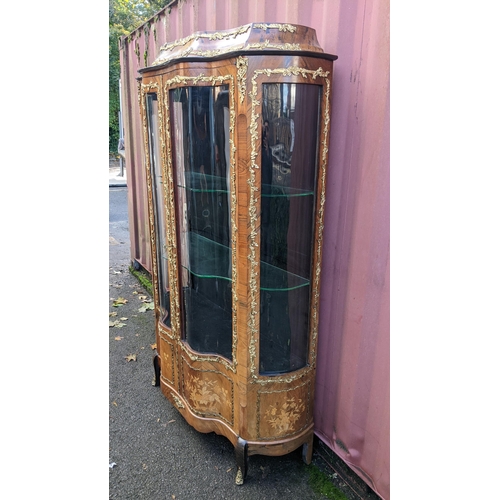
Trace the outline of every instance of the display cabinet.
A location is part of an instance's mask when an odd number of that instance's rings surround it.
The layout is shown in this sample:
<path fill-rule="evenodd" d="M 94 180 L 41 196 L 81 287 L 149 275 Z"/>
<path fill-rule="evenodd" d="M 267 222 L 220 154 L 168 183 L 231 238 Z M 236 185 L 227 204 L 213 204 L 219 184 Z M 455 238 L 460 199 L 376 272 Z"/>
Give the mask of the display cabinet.
<path fill-rule="evenodd" d="M 330 127 L 331 89 L 334 55 L 325 54 L 318 44 L 314 30 L 300 25 L 256 23 L 225 31 L 199 32 L 163 46 L 152 66 L 140 71 L 139 88 L 148 194 L 156 327 L 155 383 L 191 426 L 202 432 L 215 432 L 228 438 L 235 447 L 237 467 L 236 483 L 242 484 L 247 473 L 248 455 L 283 455 L 302 446 L 305 463 L 312 461 L 313 409 L 325 192 Z"/>

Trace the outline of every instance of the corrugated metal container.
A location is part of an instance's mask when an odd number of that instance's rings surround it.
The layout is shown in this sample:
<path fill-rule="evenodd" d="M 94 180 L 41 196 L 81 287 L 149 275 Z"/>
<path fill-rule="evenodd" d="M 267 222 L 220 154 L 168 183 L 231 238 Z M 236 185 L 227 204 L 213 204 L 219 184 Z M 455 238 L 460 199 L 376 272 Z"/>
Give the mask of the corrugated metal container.
<path fill-rule="evenodd" d="M 151 271 L 151 265 L 147 228 L 147 204 L 145 178 L 142 162 L 142 141 L 138 102 L 137 70 L 152 63 L 161 45 L 199 31 L 228 29 L 253 22 L 302 24 L 315 29 L 319 43 L 325 52 L 338 55 L 334 70 L 330 158 L 327 182 L 315 410 L 315 433 L 385 500 L 390 499 L 389 476 L 389 134 L 389 0 L 256 0 L 252 2 L 240 2 L 236 0 L 180 0 L 174 2 L 121 42 L 122 83 L 123 87 L 127 178 L 129 189 L 129 219 L 132 258 Z"/>

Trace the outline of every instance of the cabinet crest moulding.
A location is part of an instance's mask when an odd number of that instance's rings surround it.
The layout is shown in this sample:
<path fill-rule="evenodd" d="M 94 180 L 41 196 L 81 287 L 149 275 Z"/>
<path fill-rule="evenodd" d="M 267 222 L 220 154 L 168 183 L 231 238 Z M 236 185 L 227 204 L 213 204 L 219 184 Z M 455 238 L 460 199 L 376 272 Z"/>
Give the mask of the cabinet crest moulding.
<path fill-rule="evenodd" d="M 303 26 L 284 23 L 255 23 L 228 30 L 197 32 L 178 40 L 166 43 L 160 48 L 158 56 L 150 67 L 157 67 L 185 59 L 203 58 L 210 59 L 233 55 L 238 56 L 242 53 L 255 54 L 280 51 L 299 52 L 324 56 L 329 59 L 331 55 L 326 55 L 318 43 L 315 31 Z"/>
<path fill-rule="evenodd" d="M 233 30 L 222 31 L 212 32 L 196 32 L 189 36 L 173 42 L 169 42 L 163 45 L 160 49 L 160 51 L 170 51 L 176 47 L 183 46 L 190 42 L 205 38 L 209 40 L 223 40 L 228 39 L 235 38 L 240 35 L 247 33 L 251 26 L 250 24 Z"/>
<path fill-rule="evenodd" d="M 258 23 L 253 25 L 255 29 L 256 28 L 265 30 L 272 29 L 278 29 L 279 31 L 286 32 L 294 33 L 297 29 L 297 27 L 293 25 L 287 24 L 269 23 L 271 24 L 265 23 Z"/>

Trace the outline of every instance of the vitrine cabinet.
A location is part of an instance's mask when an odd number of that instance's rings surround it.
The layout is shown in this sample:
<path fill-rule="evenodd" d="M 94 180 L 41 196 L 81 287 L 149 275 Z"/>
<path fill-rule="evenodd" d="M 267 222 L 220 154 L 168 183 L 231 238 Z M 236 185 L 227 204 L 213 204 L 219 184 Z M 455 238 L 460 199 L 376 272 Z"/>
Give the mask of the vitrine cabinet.
<path fill-rule="evenodd" d="M 303 457 L 307 464 L 312 458 L 314 388 L 326 176 L 330 128 L 331 90 L 334 55 L 325 54 L 318 44 L 314 30 L 300 25 L 256 23 L 225 31 L 196 33 L 163 46 L 153 65 L 140 71 L 139 88 L 148 194 L 156 325 L 155 383 L 191 426 L 202 432 L 214 432 L 226 436 L 236 448 L 237 484 L 242 484 L 247 472 L 248 458 L 251 454 L 282 455 L 303 446 Z"/>

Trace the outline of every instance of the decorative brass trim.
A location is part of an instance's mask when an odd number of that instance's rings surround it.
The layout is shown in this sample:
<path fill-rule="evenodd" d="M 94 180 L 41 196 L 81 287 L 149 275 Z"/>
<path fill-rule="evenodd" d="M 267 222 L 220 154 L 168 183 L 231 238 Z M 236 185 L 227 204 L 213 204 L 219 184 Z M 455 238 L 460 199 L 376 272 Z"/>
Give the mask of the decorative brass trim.
<path fill-rule="evenodd" d="M 268 24 L 264 23 L 260 23 L 252 25 L 254 28 L 266 30 L 269 29 L 277 29 L 282 32 L 289 32 L 293 33 L 297 30 L 296 26 L 295 26 L 288 24 L 284 24 L 272 23 Z"/>
<path fill-rule="evenodd" d="M 313 291 L 312 312 L 312 331 L 309 360 L 310 367 L 315 369 L 318 329 L 318 317 L 320 285 L 321 263 L 323 241 L 324 223 L 324 211 L 326 199 L 326 173 L 328 161 L 328 148 L 330 125 L 330 79 L 325 76 L 326 88 L 324 98 L 324 106 L 325 110 L 322 124 L 323 130 L 323 138 L 321 144 L 322 147 L 320 173 L 321 171 L 321 191 L 319 195 L 320 202 L 318 212 L 318 236 L 317 251 L 316 268 L 313 276 L 312 293 Z"/>
<path fill-rule="evenodd" d="M 177 407 L 180 408 L 184 409 L 185 407 L 183 403 L 182 402 L 179 397 L 172 392 L 170 393 Z"/>
<path fill-rule="evenodd" d="M 158 291 L 158 270 L 157 255 L 154 216 L 154 210 L 152 196 L 151 162 L 150 153 L 147 115 L 146 102 L 146 94 L 155 92 L 159 98 L 160 91 L 158 83 L 153 83 L 145 84 L 141 83 L 139 89 L 139 105 L 143 117 L 142 124 L 144 147 L 144 152 L 146 176 L 146 180 L 148 199 L 148 209 L 150 232 L 150 239 L 152 262 L 152 274 L 154 286 L 153 289 L 153 298 L 155 306 L 155 310 L 159 313 L 160 309 Z"/>
<path fill-rule="evenodd" d="M 170 283 L 171 299 L 175 304 L 175 310 L 171 310 L 173 332 L 183 351 L 193 360 L 203 360 L 220 362 L 231 371 L 236 372 L 237 359 L 236 358 L 238 337 L 237 332 L 237 303 L 238 299 L 236 290 L 237 276 L 237 263 L 236 250 L 237 246 L 236 183 L 236 164 L 235 123 L 236 119 L 235 102 L 235 84 L 233 75 L 207 76 L 202 73 L 196 76 L 185 76 L 177 75 L 164 83 L 166 118 L 166 132 L 168 147 L 167 159 L 165 163 L 168 171 L 168 199 L 174 201 L 173 165 L 171 139 L 170 108 L 168 95 L 170 90 L 179 86 L 196 85 L 200 83 L 209 83 L 213 86 L 217 85 L 228 84 L 230 88 L 229 95 L 230 116 L 229 135 L 230 160 L 231 222 L 232 267 L 232 322 L 233 326 L 232 339 L 232 362 L 221 356 L 206 355 L 200 354 L 195 355 L 188 350 L 181 340 L 181 327 L 177 273 L 176 230 L 175 211 L 173 205 L 170 209 L 169 239 L 169 262 L 173 264 L 168 268 L 172 270 Z"/>
<path fill-rule="evenodd" d="M 198 76 L 185 76 L 177 75 L 170 79 L 165 82 L 165 90 L 168 91 L 172 87 L 179 85 L 196 85 L 201 82 L 210 83 L 214 86 L 217 84 L 221 85 L 225 83 L 229 80 L 234 84 L 234 79 L 232 75 L 208 76 L 201 72 Z"/>
<path fill-rule="evenodd" d="M 255 70 L 251 79 L 252 85 L 248 95 L 251 103 L 250 135 L 251 149 L 249 171 L 249 185 L 250 189 L 249 210 L 250 225 L 248 258 L 250 267 L 249 288 L 249 302 L 250 308 L 248 325 L 249 329 L 250 377 L 251 383 L 266 384 L 280 382 L 291 382 L 309 373 L 315 367 L 318 324 L 319 280 L 321 269 L 320 259 L 322 248 L 324 221 L 325 185 L 328 151 L 328 134 L 330 119 L 329 103 L 330 93 L 329 71 L 325 71 L 320 67 L 314 70 L 293 66 L 288 68 L 265 69 Z M 256 161 L 259 155 L 257 144 L 259 140 L 258 123 L 259 114 L 257 110 L 261 103 L 257 98 L 258 94 L 257 78 L 262 75 L 268 76 L 279 75 L 286 77 L 293 76 L 300 77 L 308 81 L 322 78 L 326 87 L 323 114 L 323 139 L 321 143 L 321 162 L 319 166 L 321 182 L 321 192 L 316 194 L 320 197 L 320 204 L 317 217 L 318 226 L 317 258 L 311 286 L 311 312 L 309 362 L 308 366 L 290 374 L 270 377 L 259 376 L 256 364 L 257 352 L 257 341 L 259 334 L 259 326 L 257 320 L 259 316 L 258 295 L 259 259 L 255 252 L 259 245 L 260 234 L 257 226 L 259 205 L 256 194 L 259 190 L 256 181 L 256 171 L 260 168 Z"/>
<path fill-rule="evenodd" d="M 208 57 L 206 58 L 214 57 L 222 55 L 239 50 L 241 50 L 244 48 L 244 44 L 240 44 L 240 45 L 223 49 L 201 50 L 190 48 L 176 55 L 176 58 L 184 58 L 189 56 Z M 158 59 L 151 65 L 154 66 L 164 63 L 167 58 L 160 55 Z"/>
<path fill-rule="evenodd" d="M 261 42 L 246 44 L 241 44 L 226 48 L 207 50 L 202 50 L 193 48 L 189 48 L 175 56 L 177 58 L 184 58 L 190 56 L 206 57 L 209 58 L 231 53 L 232 52 L 236 52 L 240 50 L 256 50 L 271 49 L 287 51 L 298 51 L 303 50 L 299 43 L 273 43 L 268 40 Z M 167 58 L 168 57 L 160 55 L 156 61 L 151 65 L 154 66 L 164 63 Z"/>
<path fill-rule="evenodd" d="M 183 352 L 188 356 L 191 361 L 200 362 L 204 361 L 217 362 L 223 365 L 229 370 L 236 373 L 236 367 L 231 364 L 231 362 L 222 356 L 206 354 L 196 353 L 189 348 L 184 341 L 179 341 L 179 344 Z M 236 360 L 234 364 L 236 366 Z"/>
<path fill-rule="evenodd" d="M 258 313 L 257 298 L 259 291 L 257 287 L 257 279 L 259 271 L 258 260 L 256 254 L 256 250 L 258 247 L 258 238 L 257 221 L 258 217 L 257 208 L 257 202 L 255 194 L 259 189 L 256 182 L 256 170 L 260 168 L 256 161 L 258 153 L 256 144 L 259 136 L 257 130 L 258 126 L 257 121 L 259 115 L 256 111 L 257 106 L 261 104 L 257 99 L 257 87 L 256 78 L 260 73 L 257 69 L 252 78 L 252 87 L 248 94 L 251 102 L 251 116 L 249 129 L 251 144 L 251 148 L 249 170 L 249 177 L 248 181 L 250 190 L 249 207 L 249 220 L 250 224 L 249 241 L 249 253 L 248 258 L 250 270 L 249 283 L 249 315 L 248 326 L 249 340 L 248 345 L 250 356 L 250 371 L 253 382 L 257 380 L 255 361 L 256 357 L 256 346 L 259 329 L 257 322 Z"/>
<path fill-rule="evenodd" d="M 250 50 L 253 49 L 261 50 L 264 49 L 272 49 L 290 51 L 298 51 L 302 50 L 300 43 L 281 43 L 277 44 L 275 43 L 271 43 L 268 39 L 264 42 L 248 44 L 246 48 Z"/>
<path fill-rule="evenodd" d="M 202 50 L 190 48 L 180 53 L 175 55 L 175 59 L 182 59 L 190 56 L 195 57 L 211 58 L 224 55 L 243 50 L 262 50 L 267 49 L 289 51 L 299 51 L 303 50 L 300 44 L 296 43 L 271 43 L 268 39 L 264 42 L 262 42 L 247 44 L 241 44 L 222 49 Z M 152 67 L 163 64 L 168 60 L 168 56 L 165 54 L 160 54 L 156 60 L 152 63 Z"/>
<path fill-rule="evenodd" d="M 175 227 L 176 228 L 174 201 L 174 189 L 172 159 L 172 150 L 170 115 L 170 108 L 167 87 L 163 91 L 166 97 L 163 101 L 166 110 L 165 117 L 166 124 L 165 131 L 165 156 L 164 187 L 167 212 L 166 216 L 167 228 L 168 248 L 167 246 L 169 264 L 168 268 L 169 274 L 170 295 L 171 309 L 171 322 L 173 338 L 179 340 L 181 331 L 180 320 L 180 312 L 179 297 L 177 292 L 178 288 L 177 244 Z"/>
<path fill-rule="evenodd" d="M 261 74 L 265 74 L 266 76 L 270 76 L 274 74 L 280 74 L 285 77 L 294 76 L 301 76 L 306 79 L 311 78 L 312 80 L 316 80 L 318 76 L 327 79 L 331 72 L 325 71 L 320 67 L 315 70 L 311 70 L 294 66 L 290 67 L 273 69 L 263 69 L 255 71 L 252 80 L 257 76 Z"/>
<path fill-rule="evenodd" d="M 225 32 L 203 33 L 195 33 L 185 38 L 164 44 L 160 49 L 160 51 L 169 51 L 179 46 L 184 46 L 189 42 L 193 40 L 197 41 L 202 38 L 206 38 L 210 40 L 222 40 L 226 39 L 235 38 L 240 35 L 246 33 L 251 28 L 250 24 L 241 27 L 237 29 Z"/>
<path fill-rule="evenodd" d="M 268 39 L 264 41 L 264 37 L 258 30 L 276 29 L 283 33 L 296 33 L 298 27 L 290 24 L 268 23 L 260 23 L 256 24 L 250 24 L 231 30 L 219 32 L 198 32 L 176 41 L 169 42 L 160 47 L 159 54 L 151 66 L 157 66 L 173 60 L 189 57 L 203 57 L 211 58 L 244 50 L 263 50 L 298 51 L 305 50 L 305 46 L 300 43 L 283 42 L 278 39 L 272 41 Z M 254 35 L 238 38 L 252 30 L 253 28 L 257 29 Z M 222 48 L 218 42 L 222 40 L 226 42 Z M 253 39 L 254 43 L 248 43 Z M 199 41 L 203 39 L 208 41 Z"/>
<path fill-rule="evenodd" d="M 164 131 L 164 118 L 163 114 L 164 106 L 164 97 L 162 92 L 161 85 L 157 85 L 158 90 L 157 94 L 158 104 L 158 134 L 160 138 L 160 147 L 161 169 L 162 177 L 164 180 L 164 192 L 163 196 L 165 215 L 165 220 L 168 221 L 170 208 L 169 199 L 165 190 L 166 174 L 166 150 L 167 146 Z M 164 245 L 167 245 L 166 249 L 168 254 L 168 243 L 170 240 L 169 229 L 170 229 L 166 223 L 165 234 L 165 241 Z M 158 265 L 156 278 L 158 283 L 157 287 L 158 295 L 157 304 L 158 302 L 157 311 L 160 313 L 159 292 Z M 167 274 L 168 284 L 170 287 L 170 279 L 169 272 L 171 259 L 169 255 L 167 263 Z M 156 244 L 155 247 L 155 259 L 157 255 L 156 250 Z M 172 337 L 172 333 L 167 333 L 168 336 Z M 156 316 L 159 318 L 160 314 Z"/>
<path fill-rule="evenodd" d="M 243 103 L 246 95 L 246 77 L 248 66 L 248 57 L 238 56 L 236 63 L 237 69 L 238 87 L 239 91 L 240 103 Z"/>
<path fill-rule="evenodd" d="M 171 339 L 171 340 L 175 340 L 175 337 L 172 332 L 171 329 L 169 329 L 163 326 L 161 322 L 159 322 L 158 325 L 158 330 L 160 335 L 163 335 Z"/>

